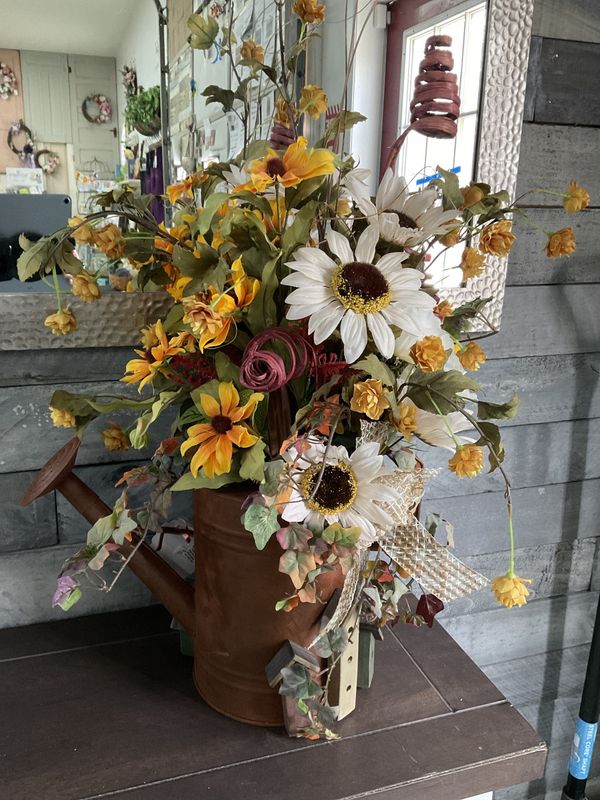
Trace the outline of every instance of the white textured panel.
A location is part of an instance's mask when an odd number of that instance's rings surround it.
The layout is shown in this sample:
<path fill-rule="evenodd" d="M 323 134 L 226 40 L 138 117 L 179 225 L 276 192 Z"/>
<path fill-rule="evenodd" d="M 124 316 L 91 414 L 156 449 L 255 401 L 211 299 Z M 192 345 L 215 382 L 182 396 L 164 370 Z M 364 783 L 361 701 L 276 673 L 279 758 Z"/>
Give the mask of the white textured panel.
<path fill-rule="evenodd" d="M 54 295 L 47 293 L 39 294 L 19 293 L 2 295 L 2 313 L 0 317 L 0 350 L 18 350 L 93 347 L 133 346 L 139 342 L 139 332 L 141 328 L 165 315 L 173 301 L 169 296 L 161 292 L 139 293 L 106 292 L 98 302 L 87 305 L 75 298 L 69 303 L 78 323 L 77 330 L 65 336 L 54 335 L 43 323 L 45 317 L 56 311 Z"/>
<path fill-rule="evenodd" d="M 477 177 L 494 188 L 505 188 L 512 197 L 516 189 L 522 123 L 534 0 L 490 0 L 488 41 L 483 96 Z M 467 281 L 466 286 L 441 292 L 456 306 L 480 296 L 493 298 L 484 311 L 490 323 L 496 330 L 500 326 L 506 278 L 507 258 L 488 257 L 485 274 Z M 476 326 L 477 330 L 489 330 L 482 321 Z"/>

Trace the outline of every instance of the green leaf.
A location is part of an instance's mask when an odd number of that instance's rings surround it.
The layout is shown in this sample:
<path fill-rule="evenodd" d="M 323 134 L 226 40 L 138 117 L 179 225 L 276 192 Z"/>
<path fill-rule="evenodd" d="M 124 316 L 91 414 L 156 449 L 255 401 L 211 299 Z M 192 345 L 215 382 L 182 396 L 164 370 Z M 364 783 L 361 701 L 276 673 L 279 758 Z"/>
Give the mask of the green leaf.
<path fill-rule="evenodd" d="M 73 246 L 66 238 L 61 244 L 54 255 L 57 264 L 64 274 L 76 275 L 81 273 L 83 269 L 83 265 L 79 258 L 76 257 L 73 251 Z"/>
<path fill-rule="evenodd" d="M 277 309 L 275 301 L 275 293 L 279 284 L 277 277 L 277 268 L 279 260 L 279 254 L 265 264 L 262 275 L 262 282 L 260 291 L 253 303 L 249 306 L 247 314 L 247 322 L 251 332 L 255 335 L 268 328 L 276 326 L 277 322 Z"/>
<path fill-rule="evenodd" d="M 297 523 L 293 523 L 278 530 L 277 535 L 277 539 L 283 550 L 294 550 L 308 552 L 310 548 L 308 543 L 314 536 L 313 532 L 307 528 Z"/>
<path fill-rule="evenodd" d="M 230 358 L 223 351 L 218 351 L 215 356 L 214 365 L 219 381 L 229 381 L 239 387 L 239 376 L 240 368 L 232 362 Z"/>
<path fill-rule="evenodd" d="M 268 462 L 264 466 L 264 474 L 260 489 L 261 493 L 267 496 L 275 496 L 278 491 L 280 477 L 285 463 L 280 459 L 277 460 Z"/>
<path fill-rule="evenodd" d="M 199 257 L 189 250 L 179 245 L 175 245 L 172 256 L 172 261 L 182 275 L 194 278 L 198 277 L 201 278 L 219 261 L 219 254 L 209 246 L 201 244 L 198 248 L 200 255 Z"/>
<path fill-rule="evenodd" d="M 97 520 L 87 534 L 87 544 L 90 546 L 100 547 L 110 540 L 114 531 L 113 516 L 112 512 L 110 514 Z"/>
<path fill-rule="evenodd" d="M 359 527 L 352 527 L 346 528 L 342 527 L 340 523 L 333 523 L 324 529 L 321 538 L 329 544 L 336 544 L 342 547 L 353 547 L 357 544 L 362 532 Z"/>
<path fill-rule="evenodd" d="M 310 572 L 316 568 L 316 561 L 313 553 L 294 550 L 287 550 L 281 556 L 279 562 L 279 571 L 285 574 L 288 574 L 295 588 L 300 590 Z"/>
<path fill-rule="evenodd" d="M 362 370 L 376 380 L 380 380 L 386 386 L 395 387 L 395 377 L 391 369 L 374 354 L 370 354 L 353 365 L 353 369 Z"/>
<path fill-rule="evenodd" d="M 221 205 L 229 199 L 229 194 L 222 192 L 217 192 L 210 196 L 207 200 L 203 209 L 198 212 L 196 224 L 198 232 L 202 234 L 207 233 L 211 226 L 214 217 Z"/>
<path fill-rule="evenodd" d="M 273 216 L 273 210 L 267 198 L 249 191 L 244 190 L 235 193 L 235 198 L 237 201 L 245 203 L 259 210 L 264 214 L 268 216 Z"/>
<path fill-rule="evenodd" d="M 319 204 L 318 201 L 310 201 L 297 213 L 292 224 L 287 228 L 282 237 L 281 243 L 282 249 L 285 254 L 282 260 L 284 261 L 291 257 L 292 252 L 298 247 L 306 245 L 312 228 L 315 221 L 315 213 Z"/>
<path fill-rule="evenodd" d="M 329 139 L 334 137 L 341 133 L 350 129 L 359 123 L 366 120 L 367 118 L 358 112 L 350 111 L 341 111 L 334 118 L 328 127 L 326 133 L 322 139 L 324 145 Z"/>
<path fill-rule="evenodd" d="M 233 91 L 219 87 L 215 85 L 210 85 L 204 89 L 204 91 L 200 93 L 206 97 L 206 105 L 214 103 L 218 103 L 222 105 L 224 111 L 232 111 L 236 96 Z"/>
<path fill-rule="evenodd" d="M 51 239 L 47 238 L 43 238 L 34 243 L 29 242 L 24 235 L 20 235 L 19 240 L 21 247 L 24 242 L 28 242 L 28 247 L 22 252 L 17 261 L 17 266 L 18 276 L 20 281 L 25 281 L 41 271 L 48 261 L 49 254 L 55 245 Z"/>
<path fill-rule="evenodd" d="M 233 471 L 212 478 L 208 478 L 200 473 L 196 478 L 189 472 L 185 473 L 171 488 L 171 491 L 185 491 L 193 489 L 207 488 L 212 489 L 217 489 L 234 482 L 239 482 L 241 478 Z"/>
<path fill-rule="evenodd" d="M 208 50 L 215 43 L 219 30 L 219 25 L 215 17 L 211 16 L 204 17 L 200 14 L 192 14 L 187 21 L 187 26 L 191 32 L 190 41 L 191 47 L 195 49 Z"/>
<path fill-rule="evenodd" d="M 79 587 L 75 587 L 66 597 L 64 597 L 60 600 L 58 604 L 63 611 L 67 611 L 71 609 L 80 599 L 82 595 L 81 589 Z"/>
<path fill-rule="evenodd" d="M 488 448 L 488 458 L 490 466 L 489 472 L 493 472 L 504 460 L 505 453 L 501 438 L 500 430 L 495 424 L 487 422 L 480 422 L 479 425 L 483 434 L 475 443 L 480 446 Z M 489 444 L 492 448 L 490 451 Z"/>
<path fill-rule="evenodd" d="M 490 302 L 491 298 L 478 298 L 464 304 L 453 311 L 452 315 L 444 320 L 443 329 L 449 333 L 453 337 L 458 338 L 461 333 L 470 330 L 471 326 L 470 321 L 477 316 L 486 304 Z"/>
<path fill-rule="evenodd" d="M 431 185 L 436 185 L 441 188 L 443 197 L 443 210 L 460 209 L 464 202 L 464 199 L 459 187 L 459 180 L 456 174 L 443 169 L 438 165 L 436 169 L 443 178 L 431 181 Z"/>
<path fill-rule="evenodd" d="M 245 480 L 251 480 L 260 483 L 264 477 L 265 452 L 266 444 L 261 438 L 252 447 L 243 450 L 241 454 L 239 476 Z"/>
<path fill-rule="evenodd" d="M 411 378 L 411 383 L 408 387 L 407 396 L 420 408 L 431 413 L 437 414 L 439 409 L 443 415 L 464 407 L 466 399 L 458 393 L 466 391 L 476 392 L 480 389 L 479 385 L 472 379 L 455 370 L 430 373 L 415 373 Z"/>
<path fill-rule="evenodd" d="M 285 203 L 287 209 L 300 208 L 321 186 L 325 180 L 325 176 L 319 176 L 302 181 L 297 187 L 287 188 L 285 191 Z"/>
<path fill-rule="evenodd" d="M 268 508 L 258 503 L 253 503 L 245 512 L 242 518 L 244 526 L 254 537 L 255 542 L 257 549 L 263 550 L 273 535 L 280 527 L 277 518 L 277 511 L 275 507 Z"/>
<path fill-rule="evenodd" d="M 321 686 L 313 679 L 310 671 L 304 666 L 295 662 L 291 667 L 284 667 L 281 671 L 282 681 L 279 689 L 279 693 L 286 696 L 290 696 L 299 699 L 303 699 L 315 696 L 321 694 Z"/>
<path fill-rule="evenodd" d="M 477 415 L 480 420 L 497 419 L 502 420 L 506 420 L 514 418 L 520 405 L 520 397 L 515 394 L 509 401 L 503 404 L 498 404 L 489 402 L 479 401 L 477 405 Z"/>

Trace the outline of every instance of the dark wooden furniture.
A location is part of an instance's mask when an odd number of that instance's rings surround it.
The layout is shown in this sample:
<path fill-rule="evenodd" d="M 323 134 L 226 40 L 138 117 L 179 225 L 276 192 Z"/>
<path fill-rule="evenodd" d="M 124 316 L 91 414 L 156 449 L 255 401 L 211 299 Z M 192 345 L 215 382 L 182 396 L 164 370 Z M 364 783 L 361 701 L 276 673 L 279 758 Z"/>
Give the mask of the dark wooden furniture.
<path fill-rule="evenodd" d="M 192 662 L 179 653 L 178 636 L 168 630 L 169 619 L 163 608 L 155 607 L 0 631 L 0 794 L 3 800 L 89 800 L 107 797 L 123 800 L 279 800 L 295 797 L 316 800 L 355 800 L 372 796 L 382 800 L 455 800 L 540 777 L 544 768 L 547 748 L 534 731 L 437 623 L 431 631 L 399 625 L 377 645 L 375 675 L 372 688 L 359 691 L 357 711 L 339 725 L 340 741 L 314 742 L 288 739 L 280 729 L 255 728 L 221 717 L 204 704 L 192 687 Z"/>

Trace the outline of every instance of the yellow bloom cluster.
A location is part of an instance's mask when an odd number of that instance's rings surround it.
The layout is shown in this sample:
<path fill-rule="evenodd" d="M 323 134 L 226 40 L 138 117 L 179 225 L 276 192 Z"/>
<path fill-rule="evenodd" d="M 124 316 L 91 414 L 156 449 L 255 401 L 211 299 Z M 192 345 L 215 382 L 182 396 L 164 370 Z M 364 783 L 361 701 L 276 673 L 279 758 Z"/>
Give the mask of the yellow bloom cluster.
<path fill-rule="evenodd" d="M 574 233 L 572 227 L 566 227 L 550 234 L 545 248 L 546 254 L 549 258 L 556 258 L 571 255 L 576 249 L 576 243 Z"/>
<path fill-rule="evenodd" d="M 483 253 L 499 257 L 503 257 L 509 254 L 516 237 L 512 232 L 512 222 L 508 220 L 502 220 L 488 226 L 481 231 L 479 238 L 479 249 Z"/>
<path fill-rule="evenodd" d="M 469 444 L 458 447 L 455 453 L 448 462 L 448 466 L 451 471 L 461 478 L 467 477 L 472 478 L 477 476 L 483 470 L 483 460 L 484 456 L 482 447 L 472 444 Z"/>
<path fill-rule="evenodd" d="M 460 267 L 462 271 L 464 280 L 479 276 L 482 273 L 485 260 L 485 256 L 479 253 L 474 249 L 470 247 L 466 247 L 463 252 Z"/>
<path fill-rule="evenodd" d="M 385 410 L 391 406 L 386 396 L 381 380 L 369 379 L 365 381 L 356 383 L 353 389 L 353 393 L 350 406 L 352 410 L 360 413 L 364 413 L 369 419 L 375 420 L 379 420 Z"/>
<path fill-rule="evenodd" d="M 125 451 L 129 449 L 130 445 L 130 441 L 127 434 L 118 423 L 112 422 L 109 427 L 102 432 L 102 435 L 105 448 L 110 451 Z"/>
<path fill-rule="evenodd" d="M 73 331 L 77 328 L 77 321 L 70 308 L 67 307 L 47 316 L 44 321 L 44 325 L 50 328 L 50 329 L 54 335 L 65 335 Z"/>
<path fill-rule="evenodd" d="M 325 19 L 325 6 L 317 2 L 317 0 L 296 0 L 291 10 L 305 23 L 322 23 Z"/>
<path fill-rule="evenodd" d="M 470 341 L 464 348 L 459 350 L 457 354 L 459 361 L 464 368 L 470 371 L 477 371 L 486 360 L 486 355 L 480 346 L 476 342 Z"/>
<path fill-rule="evenodd" d="M 441 340 L 439 336 L 429 335 L 418 341 L 411 347 L 409 352 L 415 363 L 423 372 L 434 372 L 442 369 L 448 357 Z"/>
<path fill-rule="evenodd" d="M 53 406 L 49 406 L 50 414 L 52 422 L 55 427 L 60 427 L 71 428 L 76 427 L 76 418 L 70 411 L 61 409 L 54 408 Z"/>
<path fill-rule="evenodd" d="M 525 584 L 532 584 L 532 579 L 524 579 L 508 573 L 505 575 L 496 577 L 492 581 L 492 590 L 498 602 L 507 608 L 511 608 L 515 606 L 525 606 L 529 592 Z"/>

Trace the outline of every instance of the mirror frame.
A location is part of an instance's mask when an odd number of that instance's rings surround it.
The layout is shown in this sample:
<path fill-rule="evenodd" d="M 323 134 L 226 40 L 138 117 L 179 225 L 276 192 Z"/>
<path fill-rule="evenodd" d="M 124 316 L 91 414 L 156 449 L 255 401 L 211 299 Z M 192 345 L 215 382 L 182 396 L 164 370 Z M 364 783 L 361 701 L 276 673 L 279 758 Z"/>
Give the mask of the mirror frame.
<path fill-rule="evenodd" d="M 476 172 L 477 180 L 490 184 L 494 188 L 505 188 L 512 198 L 516 190 L 533 14 L 534 0 L 489 0 L 485 59 Z M 485 315 L 495 333 L 500 327 L 505 292 L 508 258 L 487 256 L 485 270 L 480 276 L 468 280 L 464 286 L 440 290 L 440 296 L 450 301 L 455 307 L 479 297 L 492 297 L 485 309 Z M 481 320 L 474 324 L 474 330 L 489 332 L 489 327 Z"/>

